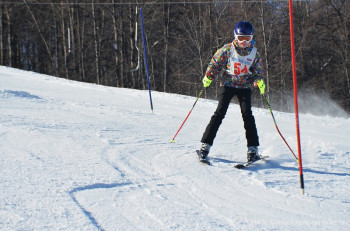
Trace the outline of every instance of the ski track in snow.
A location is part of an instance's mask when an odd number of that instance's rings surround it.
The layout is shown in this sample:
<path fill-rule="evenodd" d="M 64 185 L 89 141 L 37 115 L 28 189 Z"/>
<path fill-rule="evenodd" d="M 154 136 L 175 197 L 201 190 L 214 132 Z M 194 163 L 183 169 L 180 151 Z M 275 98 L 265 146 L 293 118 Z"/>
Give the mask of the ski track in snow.
<path fill-rule="evenodd" d="M 298 230 L 349 230 L 350 201 L 348 194 L 350 179 L 350 143 L 350 119 L 325 116 L 301 115 L 301 129 L 305 187 L 306 195 L 300 195 L 298 164 L 276 132 L 268 110 L 253 108 L 259 132 L 262 154 L 271 156 L 265 163 L 259 162 L 244 170 L 234 169 L 234 164 L 244 161 L 246 149 L 243 127 L 238 106 L 232 104 L 220 129 L 210 154 L 211 166 L 199 165 L 195 151 L 199 146 L 200 137 L 216 106 L 216 101 L 200 99 L 188 120 L 172 144 L 170 140 L 180 125 L 194 102 L 193 97 L 152 92 L 155 112 L 151 113 L 148 98 L 148 91 L 112 88 L 65 80 L 9 68 L 0 67 L 0 102 L 1 108 L 0 141 L 1 191 L 0 230 L 49 230 L 53 229 L 74 230 Z M 274 112 L 280 129 L 293 148 L 296 141 L 292 114 Z"/>

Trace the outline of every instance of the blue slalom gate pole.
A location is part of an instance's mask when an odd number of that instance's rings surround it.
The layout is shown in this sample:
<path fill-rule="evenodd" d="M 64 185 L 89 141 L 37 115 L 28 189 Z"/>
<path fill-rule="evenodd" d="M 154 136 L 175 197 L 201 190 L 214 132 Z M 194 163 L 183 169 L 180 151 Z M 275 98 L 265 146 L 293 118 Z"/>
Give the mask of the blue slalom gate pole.
<path fill-rule="evenodd" d="M 142 30 L 143 44 L 144 50 L 145 64 L 147 77 L 149 93 L 150 102 L 152 113 L 153 111 L 153 106 L 151 92 L 151 88 L 149 76 L 148 66 L 147 51 L 146 46 L 146 42 L 144 28 L 143 17 L 143 13 L 142 8 L 140 8 L 141 24 Z"/>

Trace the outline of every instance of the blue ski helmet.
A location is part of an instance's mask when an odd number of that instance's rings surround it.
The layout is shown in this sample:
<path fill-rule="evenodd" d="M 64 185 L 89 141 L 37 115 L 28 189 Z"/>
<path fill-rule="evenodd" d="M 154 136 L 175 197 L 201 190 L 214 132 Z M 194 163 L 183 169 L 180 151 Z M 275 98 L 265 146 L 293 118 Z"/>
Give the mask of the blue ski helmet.
<path fill-rule="evenodd" d="M 234 32 L 237 35 L 253 35 L 254 33 L 254 29 L 253 25 L 249 22 L 245 21 L 241 21 L 239 22 L 235 25 Z"/>

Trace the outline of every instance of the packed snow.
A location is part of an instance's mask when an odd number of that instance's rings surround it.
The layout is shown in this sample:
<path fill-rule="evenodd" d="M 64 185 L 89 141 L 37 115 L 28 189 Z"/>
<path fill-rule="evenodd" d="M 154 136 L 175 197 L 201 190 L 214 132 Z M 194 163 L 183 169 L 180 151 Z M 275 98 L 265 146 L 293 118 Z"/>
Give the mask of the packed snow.
<path fill-rule="evenodd" d="M 209 156 L 212 166 L 199 164 L 195 151 L 200 145 L 200 138 L 218 103 L 214 100 L 199 99 L 189 118 L 177 136 L 174 143 L 170 142 L 193 105 L 196 98 L 182 95 L 152 92 L 154 111 L 150 108 L 148 91 L 116 88 L 72 81 L 6 67 L 0 67 L 0 230 L 196 230 L 340 230 L 350 230 L 350 119 L 345 117 L 318 116 L 310 114 L 300 114 L 301 150 L 306 194 L 301 194 L 298 163 L 277 132 L 268 109 L 253 108 L 260 139 L 260 153 L 270 157 L 265 161 L 260 161 L 246 169 L 237 169 L 233 166 L 246 160 L 246 143 L 242 121 L 238 105 L 232 104 L 219 131 Z M 274 111 L 278 126 L 293 150 L 297 153 L 295 114 Z"/>

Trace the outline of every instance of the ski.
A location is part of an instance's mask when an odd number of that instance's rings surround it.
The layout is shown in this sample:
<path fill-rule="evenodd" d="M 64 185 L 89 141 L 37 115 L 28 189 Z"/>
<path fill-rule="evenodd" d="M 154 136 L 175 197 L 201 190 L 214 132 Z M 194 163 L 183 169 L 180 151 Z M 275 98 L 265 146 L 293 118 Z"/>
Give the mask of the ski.
<path fill-rule="evenodd" d="M 197 154 L 199 158 L 200 163 L 207 164 L 205 165 L 210 165 L 211 164 L 210 161 L 209 161 L 206 159 L 201 158 L 200 153 L 200 151 L 198 150 L 196 150 Z"/>
<path fill-rule="evenodd" d="M 261 158 L 257 160 L 253 161 L 251 161 L 247 162 L 234 165 L 235 168 L 241 169 L 245 168 L 258 161 L 263 160 L 264 160 L 270 156 L 261 156 Z"/>

